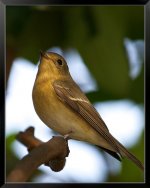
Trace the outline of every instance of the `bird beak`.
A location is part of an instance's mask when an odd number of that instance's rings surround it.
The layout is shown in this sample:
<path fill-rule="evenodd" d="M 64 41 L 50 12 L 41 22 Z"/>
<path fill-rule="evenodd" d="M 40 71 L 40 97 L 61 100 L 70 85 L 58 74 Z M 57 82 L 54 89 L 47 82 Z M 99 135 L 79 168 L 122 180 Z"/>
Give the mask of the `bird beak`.
<path fill-rule="evenodd" d="M 46 52 L 43 52 L 41 49 L 40 52 L 40 56 L 41 58 L 44 57 L 47 59 L 49 58 Z"/>

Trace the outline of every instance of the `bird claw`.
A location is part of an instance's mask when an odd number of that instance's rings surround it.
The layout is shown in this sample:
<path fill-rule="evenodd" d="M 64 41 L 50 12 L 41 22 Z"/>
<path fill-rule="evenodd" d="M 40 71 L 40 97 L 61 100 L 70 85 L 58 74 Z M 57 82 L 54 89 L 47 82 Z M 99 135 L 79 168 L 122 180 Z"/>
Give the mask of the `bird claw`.
<path fill-rule="evenodd" d="M 64 135 L 64 138 L 67 142 L 69 139 L 69 134 L 65 134 L 67 135 Z"/>
<path fill-rule="evenodd" d="M 69 137 L 72 132 L 71 130 L 69 133 L 64 135 L 64 137 L 63 135 L 64 139 L 68 141 L 70 138 L 71 137 Z"/>

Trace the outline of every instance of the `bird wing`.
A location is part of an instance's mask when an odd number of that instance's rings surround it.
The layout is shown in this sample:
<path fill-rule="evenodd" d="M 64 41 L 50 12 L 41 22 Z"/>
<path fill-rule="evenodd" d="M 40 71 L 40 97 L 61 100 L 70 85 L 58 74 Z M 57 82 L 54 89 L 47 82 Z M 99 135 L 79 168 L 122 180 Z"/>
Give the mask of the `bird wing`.
<path fill-rule="evenodd" d="M 106 125 L 98 113 L 87 98 L 77 85 L 76 86 L 75 82 L 65 81 L 55 81 L 53 85 L 55 91 L 60 100 L 64 102 L 64 103 L 68 105 L 75 111 L 87 122 L 104 138 L 107 142 L 111 144 L 116 152 L 120 153 L 115 141 L 115 140 L 111 134 L 110 134 L 108 129 Z"/>

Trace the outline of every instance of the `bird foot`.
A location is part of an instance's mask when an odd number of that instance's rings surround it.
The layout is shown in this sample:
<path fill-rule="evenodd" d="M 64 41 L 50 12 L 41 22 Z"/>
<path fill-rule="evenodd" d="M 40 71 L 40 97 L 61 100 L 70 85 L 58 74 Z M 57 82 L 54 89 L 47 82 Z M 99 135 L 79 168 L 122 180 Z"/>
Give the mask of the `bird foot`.
<path fill-rule="evenodd" d="M 66 134 L 63 136 L 65 140 L 69 140 L 71 138 L 69 137 L 70 135 L 73 131 L 72 130 L 67 134 Z"/>

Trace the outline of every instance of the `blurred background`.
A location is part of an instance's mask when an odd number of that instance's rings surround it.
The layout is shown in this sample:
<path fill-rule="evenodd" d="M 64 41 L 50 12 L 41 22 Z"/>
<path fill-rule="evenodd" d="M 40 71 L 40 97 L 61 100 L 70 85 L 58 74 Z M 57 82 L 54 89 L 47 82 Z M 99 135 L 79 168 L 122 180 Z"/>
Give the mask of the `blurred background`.
<path fill-rule="evenodd" d="M 64 56 L 67 61 L 72 76 L 91 101 L 106 123 L 111 133 L 126 147 L 144 163 L 144 129 L 145 125 L 144 108 L 144 6 L 77 6 L 73 7 L 69 6 L 7 6 L 6 11 L 6 109 L 6 176 L 22 157 L 27 154 L 27 149 L 14 138 L 19 131 L 23 131 L 30 126 L 35 126 L 35 136 L 44 141 L 49 140 L 53 135 L 57 134 L 44 125 L 35 113 L 32 102 L 32 90 L 37 70 L 39 59 L 40 50 L 56 52 Z M 87 143 L 71 140 L 69 142 L 70 153 L 64 169 L 57 173 L 52 171 L 44 165 L 40 167 L 31 178 L 29 182 L 59 183 L 84 183 L 115 182 L 144 182 L 144 174 L 131 161 L 124 159 L 122 164 L 96 147 Z"/>

